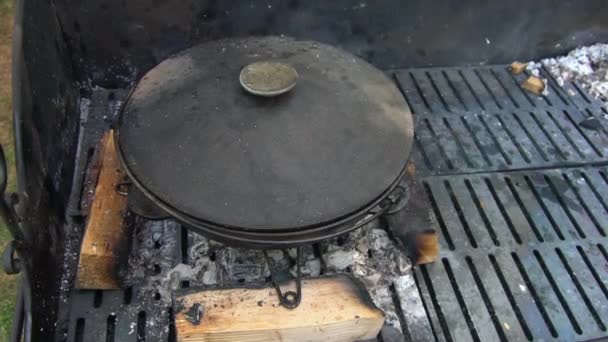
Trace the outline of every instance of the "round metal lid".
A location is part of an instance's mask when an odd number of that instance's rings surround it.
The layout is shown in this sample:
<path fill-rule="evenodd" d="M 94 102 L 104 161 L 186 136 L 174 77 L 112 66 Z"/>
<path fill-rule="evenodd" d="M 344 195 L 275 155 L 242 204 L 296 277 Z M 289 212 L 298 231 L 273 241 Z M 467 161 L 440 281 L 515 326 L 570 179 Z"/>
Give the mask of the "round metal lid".
<path fill-rule="evenodd" d="M 398 181 L 409 156 L 413 139 L 412 116 L 406 103 L 393 82 L 383 73 L 364 61 L 346 52 L 320 43 L 272 37 L 224 40 L 205 43 L 184 51 L 162 62 L 143 77 L 123 106 L 117 125 L 117 145 L 127 173 L 148 197 L 160 203 L 165 210 L 221 226 L 252 231 L 287 231 L 314 227 L 344 218 L 376 200 Z M 281 62 L 293 67 L 299 76 L 296 87 L 286 93 L 273 97 L 256 96 L 248 93 L 240 86 L 239 77 L 244 66 L 261 61 Z"/>
<path fill-rule="evenodd" d="M 243 68 L 240 73 L 239 80 L 243 88 L 248 92 L 255 95 L 271 97 L 286 93 L 294 87 L 297 81 L 298 75 L 296 70 L 286 63 L 265 61 L 261 62 L 255 62 L 248 65 Z"/>

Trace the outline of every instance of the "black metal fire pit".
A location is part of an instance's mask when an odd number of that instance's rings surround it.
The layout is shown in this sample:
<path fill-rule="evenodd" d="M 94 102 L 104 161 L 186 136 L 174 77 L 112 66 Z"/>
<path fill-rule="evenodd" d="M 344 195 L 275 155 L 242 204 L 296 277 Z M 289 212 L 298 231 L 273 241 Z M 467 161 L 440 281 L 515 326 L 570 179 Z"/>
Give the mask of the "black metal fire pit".
<path fill-rule="evenodd" d="M 345 233 L 362 225 L 381 214 L 397 201 L 403 188 L 399 187 L 411 149 L 413 138 L 412 115 L 394 83 L 385 74 L 353 55 L 321 43 L 270 37 L 214 41 L 196 46 L 166 60 L 148 72 L 134 89 L 122 108 L 116 127 L 116 140 L 123 165 L 131 180 L 145 196 L 132 196 L 131 205 L 137 213 L 146 197 L 159 209 L 153 217 L 171 216 L 203 234 L 226 243 L 256 248 L 281 248 L 310 243 Z M 286 93 L 271 97 L 254 95 L 241 87 L 239 76 L 246 65 L 267 61 L 296 69 L 297 85 L 289 84 Z"/>

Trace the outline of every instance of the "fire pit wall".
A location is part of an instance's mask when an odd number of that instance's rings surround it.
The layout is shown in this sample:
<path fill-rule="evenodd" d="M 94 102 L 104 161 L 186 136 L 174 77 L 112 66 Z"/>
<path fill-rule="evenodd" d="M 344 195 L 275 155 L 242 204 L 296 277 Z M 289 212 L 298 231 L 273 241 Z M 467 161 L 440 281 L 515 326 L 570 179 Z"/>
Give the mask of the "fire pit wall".
<path fill-rule="evenodd" d="M 68 197 L 80 190 L 83 169 L 75 164 L 81 122 L 87 118 L 85 109 L 95 88 L 127 89 L 146 71 L 171 54 L 197 42 L 224 37 L 258 35 L 285 35 L 303 39 L 312 39 L 339 46 L 361 56 L 382 69 L 410 67 L 505 63 L 515 60 L 530 60 L 564 53 L 575 47 L 608 40 L 608 27 L 605 22 L 608 10 L 604 1 L 562 1 L 558 7 L 551 1 L 491 1 L 481 4 L 476 1 L 442 2 L 385 0 L 377 1 L 209 1 L 120 1 L 116 0 L 77 2 L 62 0 L 47 2 L 24 0 L 17 3 L 14 69 L 14 104 L 20 203 L 19 212 L 33 247 L 27 264 L 30 270 L 34 307 L 33 340 L 49 340 L 54 332 L 65 246 L 69 236 L 79 236 L 82 226 L 77 208 L 68 207 Z M 89 139 L 80 132 L 81 139 Z"/>

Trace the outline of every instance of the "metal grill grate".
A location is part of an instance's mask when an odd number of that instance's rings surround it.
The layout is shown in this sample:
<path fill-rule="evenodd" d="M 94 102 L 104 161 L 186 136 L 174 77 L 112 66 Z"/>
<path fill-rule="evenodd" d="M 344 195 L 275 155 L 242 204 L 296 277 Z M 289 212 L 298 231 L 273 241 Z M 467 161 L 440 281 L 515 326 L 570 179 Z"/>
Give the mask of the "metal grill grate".
<path fill-rule="evenodd" d="M 570 340 L 591 339 L 605 336 L 608 317 L 608 261 L 606 252 L 608 220 L 608 169 L 604 168 L 577 169 L 499 173 L 427 178 L 425 186 L 432 202 L 437 229 L 441 235 L 441 260 L 434 264 L 421 267 L 416 271 L 416 277 L 437 336 L 441 340 L 454 341 L 533 340 Z"/>
<path fill-rule="evenodd" d="M 523 90 L 519 85 L 531 74 L 527 71 L 518 75 L 512 75 L 505 65 L 461 68 L 435 68 L 399 70 L 395 72 L 395 76 L 404 94 L 414 113 L 421 116 L 436 114 L 491 113 L 506 111 L 533 111 L 537 109 L 544 109 L 555 110 L 572 107 L 583 109 L 591 107 L 597 109 L 601 108 L 602 104 L 588 95 L 577 83 L 568 82 L 562 87 L 558 86 L 550 74 L 543 68 L 539 69 L 540 77 L 548 80 L 548 94 L 540 96 L 534 95 Z"/>
<path fill-rule="evenodd" d="M 607 113 L 601 102 L 591 100 L 575 83 L 568 83 L 563 90 L 549 77 L 549 93 L 545 96 L 536 96 L 523 90 L 519 85 L 525 79 L 525 75 L 512 75 L 505 66 L 462 68 L 417 69 L 395 72 L 396 78 L 416 117 L 416 148 L 413 157 L 423 174 L 433 175 L 586 165 L 604 162 L 608 153 L 608 131 L 605 117 Z M 590 128 L 583 123 L 591 118 L 599 120 L 597 127 Z"/>

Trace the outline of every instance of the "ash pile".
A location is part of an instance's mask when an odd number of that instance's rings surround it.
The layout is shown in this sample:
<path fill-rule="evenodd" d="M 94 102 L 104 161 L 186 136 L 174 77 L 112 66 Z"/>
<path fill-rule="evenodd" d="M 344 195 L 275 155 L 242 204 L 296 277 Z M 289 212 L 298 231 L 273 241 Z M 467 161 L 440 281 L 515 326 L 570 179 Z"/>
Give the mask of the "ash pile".
<path fill-rule="evenodd" d="M 536 76 L 539 76 L 539 70 L 543 65 L 555 80 L 558 85 L 562 87 L 568 82 L 576 82 L 584 88 L 588 93 L 606 103 L 608 108 L 608 44 L 594 44 L 596 45 L 581 47 L 573 50 L 566 55 L 553 58 L 544 59 L 539 62 L 529 62 L 527 68 L 529 72 Z M 576 94 L 570 93 L 571 97 Z"/>
<path fill-rule="evenodd" d="M 136 287 L 151 297 L 161 298 L 167 306 L 171 305 L 172 293 L 184 287 L 196 287 L 201 289 L 236 286 L 249 283 L 269 283 L 271 279 L 269 269 L 262 251 L 253 249 L 237 248 L 227 246 L 185 229 L 179 224 L 171 220 L 157 221 L 138 220 L 134 232 L 128 266 L 124 273 L 123 280 L 126 285 Z M 324 241 L 318 244 L 301 247 L 301 273 L 304 278 L 336 274 L 351 274 L 365 285 L 374 302 L 386 314 L 386 325 L 400 330 L 401 327 L 391 288 L 405 281 L 404 277 L 411 271 L 411 263 L 396 240 L 391 238 L 385 226 L 379 220 L 375 220 L 365 226 L 341 237 Z M 295 277 L 296 271 L 297 250 L 293 249 L 267 251 L 275 274 Z"/>

